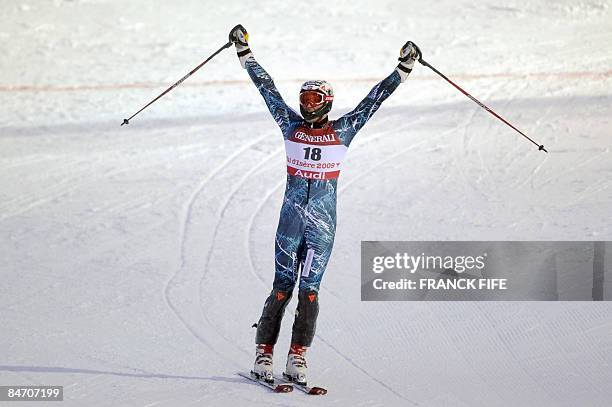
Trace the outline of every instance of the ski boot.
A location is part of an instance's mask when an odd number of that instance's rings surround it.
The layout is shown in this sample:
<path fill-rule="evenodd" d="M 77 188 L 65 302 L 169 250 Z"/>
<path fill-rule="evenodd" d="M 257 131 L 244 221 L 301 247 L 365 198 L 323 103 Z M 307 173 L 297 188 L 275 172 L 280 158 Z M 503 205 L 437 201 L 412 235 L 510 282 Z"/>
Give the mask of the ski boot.
<path fill-rule="evenodd" d="M 250 374 L 258 380 L 263 380 L 269 383 L 274 383 L 273 368 L 273 345 L 265 344 L 258 344 L 256 347 L 256 358 L 254 363 L 254 367 Z"/>
<path fill-rule="evenodd" d="M 307 347 L 295 344 L 292 344 L 290 348 L 287 360 L 286 369 L 283 375 L 287 380 L 303 386 L 307 385 L 307 365 L 305 355 Z"/>

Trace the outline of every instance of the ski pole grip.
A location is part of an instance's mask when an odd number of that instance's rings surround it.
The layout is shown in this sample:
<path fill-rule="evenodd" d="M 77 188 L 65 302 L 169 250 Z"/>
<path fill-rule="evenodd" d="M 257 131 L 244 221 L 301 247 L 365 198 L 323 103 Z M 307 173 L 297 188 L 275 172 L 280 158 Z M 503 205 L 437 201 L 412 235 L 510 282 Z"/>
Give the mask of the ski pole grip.
<path fill-rule="evenodd" d="M 236 38 L 234 38 L 232 34 L 237 30 L 241 30 L 245 32 L 246 34 L 246 29 L 240 24 L 238 24 L 232 28 L 229 35 L 229 42 L 233 44 L 236 43 L 237 43 L 244 46 L 248 45 L 245 43 L 243 43 Z M 248 41 L 248 36 L 247 39 Z"/>

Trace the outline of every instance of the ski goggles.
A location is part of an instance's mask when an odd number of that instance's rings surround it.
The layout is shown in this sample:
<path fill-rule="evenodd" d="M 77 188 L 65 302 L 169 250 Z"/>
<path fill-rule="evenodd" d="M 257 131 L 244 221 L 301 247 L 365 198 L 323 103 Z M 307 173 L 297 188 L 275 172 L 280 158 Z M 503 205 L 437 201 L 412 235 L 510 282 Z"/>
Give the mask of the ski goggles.
<path fill-rule="evenodd" d="M 300 94 L 300 105 L 307 107 L 315 107 L 320 105 L 324 103 L 324 102 L 333 101 L 333 96 L 327 95 L 317 91 L 305 91 Z"/>

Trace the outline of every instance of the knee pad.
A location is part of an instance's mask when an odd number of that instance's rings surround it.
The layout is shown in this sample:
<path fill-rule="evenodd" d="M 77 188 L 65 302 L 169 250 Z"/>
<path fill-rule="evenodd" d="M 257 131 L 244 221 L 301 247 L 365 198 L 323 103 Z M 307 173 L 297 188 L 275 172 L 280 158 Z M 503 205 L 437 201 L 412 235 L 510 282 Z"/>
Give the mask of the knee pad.
<path fill-rule="evenodd" d="M 257 325 L 256 344 L 269 344 L 274 345 L 278 338 L 282 320 L 286 306 L 290 299 L 292 293 L 289 291 L 281 291 L 274 288 L 266 300 L 261 316 Z"/>
<path fill-rule="evenodd" d="M 293 326 L 292 337 L 291 343 L 309 347 L 311 344 L 315 334 L 316 326 L 316 322 L 319 310 L 318 293 L 312 290 L 300 290 L 298 296 L 298 305 Z"/>

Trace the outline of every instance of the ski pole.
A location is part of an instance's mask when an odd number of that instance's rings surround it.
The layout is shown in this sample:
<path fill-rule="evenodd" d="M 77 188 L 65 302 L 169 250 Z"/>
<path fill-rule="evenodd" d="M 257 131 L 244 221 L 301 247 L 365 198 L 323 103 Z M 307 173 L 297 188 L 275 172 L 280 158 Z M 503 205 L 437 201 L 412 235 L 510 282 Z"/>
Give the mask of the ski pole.
<path fill-rule="evenodd" d="M 495 112 L 483 103 L 471 95 L 427 62 L 423 60 L 421 50 L 413 43 L 418 53 L 418 62 L 432 70 L 465 95 L 474 102 L 497 118 L 520 134 L 532 143 L 538 147 L 538 149 L 547 153 L 549 152 L 544 148 L 544 145 L 540 145 L 533 140 Z"/>
<path fill-rule="evenodd" d="M 130 117 L 128 119 L 124 119 L 120 126 L 122 126 L 129 123 L 130 120 L 148 107 L 180 84 L 198 70 L 204 65 L 218 54 L 224 49 L 229 48 L 234 42 L 229 41 L 225 44 L 205 60 L 186 75 L 155 98 Z"/>

